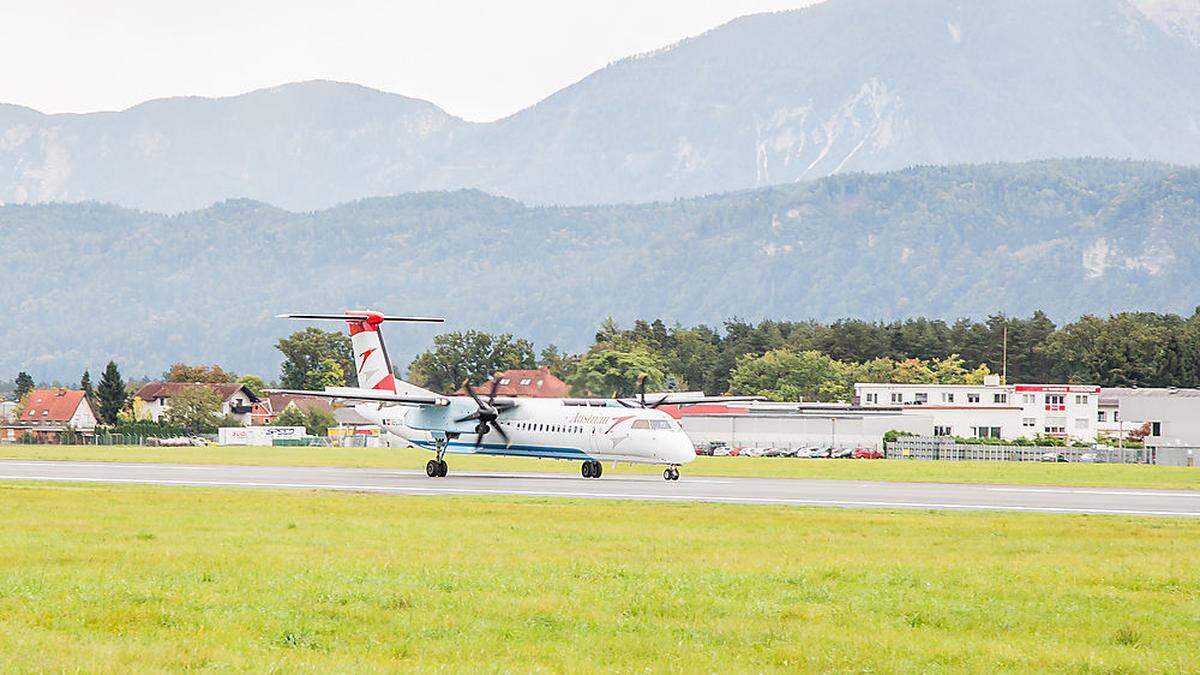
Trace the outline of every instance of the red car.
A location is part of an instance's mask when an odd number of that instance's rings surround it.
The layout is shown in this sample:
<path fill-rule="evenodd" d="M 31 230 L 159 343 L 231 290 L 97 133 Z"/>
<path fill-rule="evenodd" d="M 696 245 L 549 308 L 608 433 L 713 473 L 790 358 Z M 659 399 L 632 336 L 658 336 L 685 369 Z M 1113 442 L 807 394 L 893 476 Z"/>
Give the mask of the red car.
<path fill-rule="evenodd" d="M 880 451 L 872 449 L 858 448 L 852 454 L 852 458 L 857 459 L 882 459 L 883 455 Z"/>

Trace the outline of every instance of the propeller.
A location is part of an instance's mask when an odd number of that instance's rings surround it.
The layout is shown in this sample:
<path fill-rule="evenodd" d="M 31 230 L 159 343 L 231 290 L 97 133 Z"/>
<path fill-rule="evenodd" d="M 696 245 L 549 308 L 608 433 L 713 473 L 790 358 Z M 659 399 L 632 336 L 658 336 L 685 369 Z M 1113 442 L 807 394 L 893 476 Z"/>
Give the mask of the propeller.
<path fill-rule="evenodd" d="M 638 396 L 636 400 L 638 406 L 623 399 L 616 398 L 615 392 L 614 397 L 620 405 L 629 408 L 641 407 L 642 408 L 656 409 L 667 401 L 670 396 L 670 393 L 665 394 L 657 401 L 647 404 L 645 391 L 647 376 L 646 374 L 641 374 L 638 379 Z"/>
<path fill-rule="evenodd" d="M 469 414 L 456 419 L 456 424 L 472 420 L 478 420 L 475 430 L 476 434 L 475 448 L 479 448 L 484 437 L 489 432 L 489 427 L 497 432 L 505 442 L 506 447 L 512 445 L 508 435 L 497 421 L 502 408 L 506 409 L 512 406 L 496 406 L 495 401 L 498 385 L 498 379 L 493 377 L 489 394 L 486 402 L 479 397 L 467 381 L 464 381 L 464 388 L 477 405 L 477 410 Z"/>

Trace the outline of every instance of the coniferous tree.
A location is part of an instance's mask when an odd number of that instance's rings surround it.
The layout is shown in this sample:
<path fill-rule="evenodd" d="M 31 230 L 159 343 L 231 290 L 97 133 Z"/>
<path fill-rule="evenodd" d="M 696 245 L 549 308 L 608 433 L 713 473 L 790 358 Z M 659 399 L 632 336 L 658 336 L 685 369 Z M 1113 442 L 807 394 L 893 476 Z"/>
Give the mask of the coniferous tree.
<path fill-rule="evenodd" d="M 86 368 L 80 380 L 80 388 L 89 400 L 95 398 L 95 393 L 91 382 L 90 373 Z"/>
<path fill-rule="evenodd" d="M 32 377 L 27 373 L 23 371 L 17 375 L 15 382 L 15 396 L 17 400 L 21 400 L 24 396 L 33 390 L 35 385 Z"/>
<path fill-rule="evenodd" d="M 107 424 L 114 424 L 117 420 L 117 415 L 124 407 L 127 395 L 125 385 L 115 362 L 110 361 L 103 374 L 97 390 L 97 396 L 99 403 L 99 410 L 101 421 Z"/>

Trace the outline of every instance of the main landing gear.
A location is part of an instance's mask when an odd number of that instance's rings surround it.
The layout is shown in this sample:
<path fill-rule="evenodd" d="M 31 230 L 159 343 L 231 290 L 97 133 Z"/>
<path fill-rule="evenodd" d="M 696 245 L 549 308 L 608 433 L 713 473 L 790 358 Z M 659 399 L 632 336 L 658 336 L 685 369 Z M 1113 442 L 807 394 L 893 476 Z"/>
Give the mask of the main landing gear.
<path fill-rule="evenodd" d="M 581 469 L 582 476 L 585 478 L 600 478 L 603 472 L 603 468 L 600 462 L 592 460 L 588 460 L 583 462 Z"/>
<path fill-rule="evenodd" d="M 679 479 L 680 475 L 678 467 L 670 466 L 664 470 L 663 475 L 664 480 L 671 481 L 676 481 Z"/>
<path fill-rule="evenodd" d="M 437 457 L 428 461 L 426 468 L 427 476 L 431 478 L 442 477 L 446 477 L 448 472 L 448 466 L 444 458 L 445 453 L 448 446 L 449 439 L 435 439 L 435 449 L 437 453 Z"/>

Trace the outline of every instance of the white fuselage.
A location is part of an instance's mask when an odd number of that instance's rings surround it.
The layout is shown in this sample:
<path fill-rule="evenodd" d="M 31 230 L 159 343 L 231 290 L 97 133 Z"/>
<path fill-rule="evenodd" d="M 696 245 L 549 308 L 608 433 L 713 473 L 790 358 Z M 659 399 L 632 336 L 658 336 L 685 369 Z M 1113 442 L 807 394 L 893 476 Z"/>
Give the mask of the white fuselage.
<path fill-rule="evenodd" d="M 420 414 L 408 407 L 362 404 L 355 406 L 357 413 L 419 447 L 434 450 L 437 439 L 444 438 L 449 444 L 446 452 L 672 465 L 682 465 L 695 459 L 694 447 L 677 420 L 659 410 L 608 405 L 567 405 L 560 399 L 531 399 L 519 399 L 518 405 L 500 415 L 498 422 L 508 436 L 508 443 L 492 429 L 477 447 L 475 431 L 446 432 L 445 428 L 423 427 Z M 452 403 L 466 405 L 470 398 L 461 397 Z"/>

